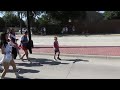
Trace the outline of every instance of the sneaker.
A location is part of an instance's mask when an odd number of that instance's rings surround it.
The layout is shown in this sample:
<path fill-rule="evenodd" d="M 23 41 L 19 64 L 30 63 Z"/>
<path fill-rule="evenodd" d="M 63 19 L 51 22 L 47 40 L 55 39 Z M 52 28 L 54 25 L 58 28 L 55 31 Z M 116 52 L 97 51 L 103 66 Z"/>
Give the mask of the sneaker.
<path fill-rule="evenodd" d="M 16 76 L 16 79 L 20 79 L 24 77 L 21 76 Z"/>
<path fill-rule="evenodd" d="M 56 61 L 57 60 L 54 56 L 54 61 Z"/>
<path fill-rule="evenodd" d="M 59 57 L 56 59 L 61 60 Z"/>
<path fill-rule="evenodd" d="M 19 78 L 20 76 L 17 71 L 16 73 L 15 71 L 16 78 Z"/>

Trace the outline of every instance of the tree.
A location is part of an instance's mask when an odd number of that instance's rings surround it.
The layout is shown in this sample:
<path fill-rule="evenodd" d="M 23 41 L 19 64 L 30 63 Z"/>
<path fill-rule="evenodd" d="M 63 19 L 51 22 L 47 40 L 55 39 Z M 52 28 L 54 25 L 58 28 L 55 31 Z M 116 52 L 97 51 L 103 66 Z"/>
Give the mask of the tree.
<path fill-rule="evenodd" d="M 25 11 L 16 11 L 17 13 L 17 15 L 19 19 L 20 26 L 21 34 L 22 34 L 23 21 L 23 17 L 27 14 L 26 13 Z M 25 25 L 24 24 L 24 26 L 25 26 Z"/>
<path fill-rule="evenodd" d="M 26 18 L 27 16 L 27 11 L 16 11 L 17 13 L 18 18 L 19 17 L 20 26 L 21 32 L 22 35 L 22 26 L 23 28 L 22 22 L 23 24 L 23 18 Z M 35 16 L 39 14 L 39 12 L 35 11 L 37 12 L 33 11 L 30 11 L 30 17 L 31 23 L 30 23 L 33 27 L 33 25 L 35 21 L 34 15 Z"/>
<path fill-rule="evenodd" d="M 49 17 L 46 15 L 42 15 L 42 16 L 38 18 L 38 23 L 39 21 L 40 25 L 44 25 L 49 24 Z"/>
<path fill-rule="evenodd" d="M 55 19 L 59 21 L 61 21 L 61 23 L 68 23 L 68 22 L 70 18 L 72 22 L 73 21 L 76 19 L 80 19 L 81 20 L 85 19 L 86 15 L 86 12 L 84 11 L 46 11 L 46 12 L 50 18 Z"/>
<path fill-rule="evenodd" d="M 4 22 L 5 20 L 6 27 L 13 27 L 17 26 L 15 27 L 19 26 L 19 18 L 13 14 L 12 13 L 10 14 L 6 14 L 3 16 Z"/>
<path fill-rule="evenodd" d="M 5 27 L 5 23 L 4 19 L 0 17 L 0 28 L 4 28 Z"/>
<path fill-rule="evenodd" d="M 104 14 L 105 20 L 118 19 L 120 19 L 120 11 L 105 11 Z"/>
<path fill-rule="evenodd" d="M 78 22 L 76 23 L 80 22 L 84 21 L 84 20 L 86 17 L 86 11 L 46 11 L 46 13 L 51 21 L 56 20 L 59 22 L 60 22 L 60 26 L 62 26 L 62 27 L 66 25 L 67 25 L 68 29 L 68 33 L 72 33 L 72 27 L 76 25 L 75 23 Z"/>
<path fill-rule="evenodd" d="M 0 11 L 1 14 L 3 14 L 3 16 L 6 15 L 14 14 L 16 12 L 14 11 Z"/>

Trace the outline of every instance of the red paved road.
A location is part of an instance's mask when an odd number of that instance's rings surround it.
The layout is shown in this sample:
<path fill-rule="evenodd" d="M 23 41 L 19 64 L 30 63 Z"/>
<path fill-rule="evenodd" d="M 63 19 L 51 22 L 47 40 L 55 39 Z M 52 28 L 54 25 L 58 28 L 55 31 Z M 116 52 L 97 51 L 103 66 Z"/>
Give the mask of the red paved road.
<path fill-rule="evenodd" d="M 82 46 L 78 47 L 64 47 L 64 46 L 60 48 L 61 53 L 64 54 L 73 54 L 88 55 L 99 55 L 114 56 L 120 56 L 120 47 L 118 46 L 113 46 L 115 47 L 110 46 L 106 47 L 108 46 L 92 46 L 80 47 Z M 50 46 L 48 46 L 42 47 L 44 46 L 41 47 L 33 48 L 33 53 L 54 53 L 54 49 Z"/>

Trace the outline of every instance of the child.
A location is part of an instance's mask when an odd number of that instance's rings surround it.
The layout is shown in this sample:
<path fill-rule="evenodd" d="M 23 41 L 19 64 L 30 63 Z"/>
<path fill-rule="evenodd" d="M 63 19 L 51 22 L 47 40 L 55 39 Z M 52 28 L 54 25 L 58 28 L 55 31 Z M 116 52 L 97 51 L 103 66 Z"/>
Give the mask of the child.
<path fill-rule="evenodd" d="M 58 51 L 58 55 L 57 59 L 62 60 L 59 58 L 60 54 L 59 45 L 57 39 L 57 37 L 54 37 L 54 41 L 55 39 L 54 44 L 54 49 L 55 55 L 54 53 L 54 58 L 56 61 L 56 54 Z"/>

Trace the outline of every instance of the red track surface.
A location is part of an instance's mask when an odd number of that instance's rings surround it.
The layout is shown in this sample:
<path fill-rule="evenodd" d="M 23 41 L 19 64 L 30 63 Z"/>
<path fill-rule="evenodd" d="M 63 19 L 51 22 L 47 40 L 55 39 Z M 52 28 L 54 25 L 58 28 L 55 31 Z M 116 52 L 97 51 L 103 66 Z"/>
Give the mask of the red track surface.
<path fill-rule="evenodd" d="M 66 46 L 62 46 L 60 49 L 61 54 L 73 54 L 88 55 L 98 55 L 113 56 L 120 56 L 120 47 L 118 46 L 113 46 L 115 47 L 109 46 L 88 46 L 84 47 L 80 46 L 79 47 L 77 46 L 73 46 L 75 47 L 69 46 L 70 47 Z M 32 49 L 33 51 L 33 53 L 54 53 L 54 49 L 50 46 L 38 46 L 40 47 L 36 47 Z"/>

